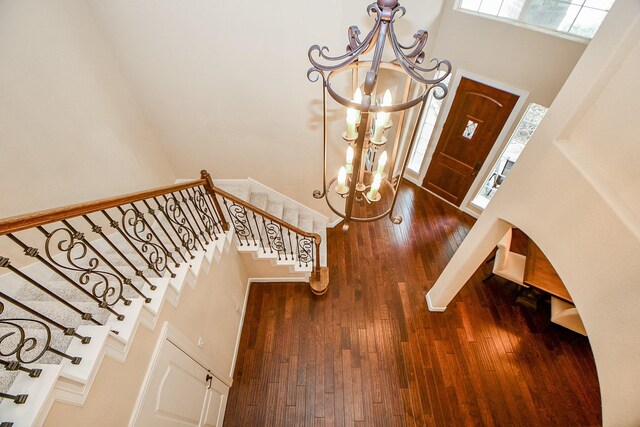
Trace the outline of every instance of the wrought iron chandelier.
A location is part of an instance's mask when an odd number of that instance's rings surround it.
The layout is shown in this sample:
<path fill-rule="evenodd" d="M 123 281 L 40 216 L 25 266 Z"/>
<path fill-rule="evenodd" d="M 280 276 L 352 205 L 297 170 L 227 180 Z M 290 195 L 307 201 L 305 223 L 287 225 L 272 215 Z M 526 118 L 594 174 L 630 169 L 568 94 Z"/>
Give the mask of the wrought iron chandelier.
<path fill-rule="evenodd" d="M 421 118 L 429 95 L 433 91 L 434 98 L 443 99 L 447 93 L 447 87 L 443 82 L 451 71 L 451 64 L 446 60 L 433 59 L 424 65 L 426 55 L 423 51 L 428 39 L 428 32 L 422 29 L 415 33 L 413 42 L 409 45 L 399 43 L 394 30 L 395 20 L 405 15 L 405 9 L 395 0 L 378 0 L 367 7 L 368 15 L 375 14 L 375 23 L 366 37 L 361 41 L 358 26 L 351 26 L 348 30 L 348 43 L 345 54 L 338 56 L 329 56 L 327 46 L 312 45 L 307 53 L 312 66 L 307 73 L 308 80 L 315 82 L 321 79 L 323 84 L 323 141 L 324 151 L 323 174 L 323 189 L 314 191 L 313 196 L 318 199 L 324 198 L 332 211 L 344 219 L 343 230 L 347 231 L 351 221 L 360 222 L 375 221 L 387 216 L 395 224 L 401 223 L 403 217 L 393 214 L 399 186 L 406 169 L 407 161 L 415 143 L 417 126 L 413 130 L 407 150 L 400 150 L 400 140 L 406 112 L 419 104 Z M 327 93 L 335 101 L 346 108 L 346 130 L 341 134 L 346 146 L 346 164 L 340 168 L 338 174 L 327 181 L 327 162 L 329 155 L 327 103 Z M 395 103 L 390 90 L 378 91 L 378 81 L 383 69 L 385 82 L 398 82 L 398 76 L 404 84 L 401 96 Z M 351 70 L 351 92 L 354 97 L 341 95 L 333 85 L 333 78 Z M 383 53 L 386 43 L 390 44 L 395 58 L 391 61 L 383 61 Z M 389 130 L 393 128 L 393 115 L 397 120 L 394 142 L 389 141 Z M 441 71 L 437 78 L 432 77 L 437 71 Z"/>

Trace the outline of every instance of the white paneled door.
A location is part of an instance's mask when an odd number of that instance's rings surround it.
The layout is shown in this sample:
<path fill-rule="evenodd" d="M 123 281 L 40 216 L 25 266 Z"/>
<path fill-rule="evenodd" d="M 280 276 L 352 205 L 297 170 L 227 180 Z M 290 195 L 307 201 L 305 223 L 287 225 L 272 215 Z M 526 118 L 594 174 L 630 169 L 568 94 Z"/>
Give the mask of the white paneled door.
<path fill-rule="evenodd" d="M 225 406 L 229 388 L 185 353 L 169 341 L 165 341 L 159 355 L 153 372 L 150 378 L 142 401 L 138 418 L 134 425 L 144 427 L 217 427 L 222 426 Z"/>

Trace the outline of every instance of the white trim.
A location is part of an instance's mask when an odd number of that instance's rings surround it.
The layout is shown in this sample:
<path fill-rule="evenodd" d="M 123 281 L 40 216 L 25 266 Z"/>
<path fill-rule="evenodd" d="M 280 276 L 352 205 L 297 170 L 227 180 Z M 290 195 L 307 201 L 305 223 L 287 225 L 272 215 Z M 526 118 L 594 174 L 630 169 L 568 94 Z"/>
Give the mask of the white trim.
<path fill-rule="evenodd" d="M 233 378 L 236 363 L 239 349 L 244 322 L 250 289 L 251 289 L 252 279 L 247 279 L 247 288 L 245 294 L 244 300 L 243 307 L 240 320 L 237 333 L 235 347 L 229 374 L 229 378 Z"/>
<path fill-rule="evenodd" d="M 303 283 L 307 283 L 309 280 L 305 277 L 280 277 L 282 278 L 274 277 L 275 278 L 267 277 L 261 278 L 249 278 L 248 280 L 252 283 L 281 283 L 279 282 L 286 283 L 294 283 L 292 282 L 299 283 L 297 282 Z"/>
<path fill-rule="evenodd" d="M 218 379 L 227 386 L 231 388 L 231 381 L 224 375 L 211 368 L 212 364 L 203 353 L 201 349 L 187 338 L 175 327 L 167 321 L 165 321 L 158 337 L 155 348 L 150 359 L 148 368 L 134 406 L 129 423 L 129 427 L 135 427 L 139 417 L 144 398 L 149 388 L 150 381 L 155 372 L 157 362 L 161 351 L 167 340 L 177 347 L 192 359 L 214 375 Z"/>
<path fill-rule="evenodd" d="M 429 311 L 434 312 L 443 312 L 446 310 L 447 306 L 441 307 L 437 307 L 432 305 L 430 297 L 429 292 L 425 295 L 425 297 Z"/>

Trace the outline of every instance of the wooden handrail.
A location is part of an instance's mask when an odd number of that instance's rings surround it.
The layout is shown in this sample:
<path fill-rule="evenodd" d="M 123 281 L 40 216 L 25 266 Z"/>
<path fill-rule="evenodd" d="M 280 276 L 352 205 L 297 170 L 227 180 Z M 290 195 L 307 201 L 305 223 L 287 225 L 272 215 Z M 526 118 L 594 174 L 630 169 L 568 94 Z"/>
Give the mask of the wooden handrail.
<path fill-rule="evenodd" d="M 204 179 L 157 188 L 104 199 L 61 207 L 7 218 L 0 220 L 0 235 L 4 235 L 66 219 L 73 218 L 82 215 L 104 210 L 149 198 L 202 185 L 206 187 L 209 183 Z"/>

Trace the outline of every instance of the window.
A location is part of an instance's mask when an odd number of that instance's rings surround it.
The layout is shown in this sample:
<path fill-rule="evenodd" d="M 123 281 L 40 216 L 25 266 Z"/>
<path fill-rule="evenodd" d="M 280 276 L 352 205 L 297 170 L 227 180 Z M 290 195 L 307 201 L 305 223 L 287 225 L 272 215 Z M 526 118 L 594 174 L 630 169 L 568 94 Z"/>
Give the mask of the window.
<path fill-rule="evenodd" d="M 498 160 L 488 178 L 472 202 L 475 206 L 485 209 L 493 195 L 498 189 L 507 176 L 532 135 L 547 112 L 547 108 L 537 104 L 532 103 L 528 107 L 521 120 L 509 141 L 499 160 Z"/>
<path fill-rule="evenodd" d="M 611 8 L 615 0 L 460 0 L 459 8 L 506 19 L 584 38 L 591 39 L 596 32 Z"/>
<path fill-rule="evenodd" d="M 418 175 L 426 154 L 427 150 L 442 104 L 443 100 L 437 99 L 433 96 L 433 90 L 428 96 L 427 102 L 418 134 L 418 140 L 416 141 L 407 167 Z M 448 86 L 451 74 L 442 82 Z M 445 73 L 439 70 L 435 78 L 441 77 Z M 439 89 L 435 88 L 434 91 Z"/>

